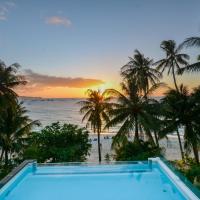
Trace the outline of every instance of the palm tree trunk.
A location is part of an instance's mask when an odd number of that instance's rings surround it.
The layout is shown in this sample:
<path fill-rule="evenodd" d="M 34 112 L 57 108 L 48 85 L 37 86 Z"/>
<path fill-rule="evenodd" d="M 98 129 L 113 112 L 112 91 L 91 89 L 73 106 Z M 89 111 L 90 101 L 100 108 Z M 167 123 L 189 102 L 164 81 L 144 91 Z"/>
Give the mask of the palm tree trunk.
<path fill-rule="evenodd" d="M 2 149 L 1 152 L 0 161 L 2 161 L 4 153 L 4 149 Z"/>
<path fill-rule="evenodd" d="M 199 164 L 199 157 L 198 148 L 196 143 L 194 144 L 195 143 L 192 144 L 194 156 L 197 164 Z"/>
<path fill-rule="evenodd" d="M 197 139 L 194 134 L 196 134 L 192 131 L 192 127 L 191 123 L 189 126 L 188 123 L 185 127 L 185 135 L 190 135 L 188 134 L 190 130 L 193 134 L 189 136 L 192 138 L 190 138 L 190 142 L 192 146 L 193 151 L 195 160 L 198 165 L 199 163 L 199 157 L 198 146 L 197 142 L 196 138 Z"/>
<path fill-rule="evenodd" d="M 150 142 L 151 142 L 153 146 L 156 146 L 155 142 L 152 135 L 150 130 L 147 130 L 146 132 Z"/>
<path fill-rule="evenodd" d="M 179 144 L 180 149 L 181 153 L 182 160 L 184 160 L 184 153 L 181 141 L 180 134 L 177 128 L 177 133 Z"/>
<path fill-rule="evenodd" d="M 176 90 L 179 91 L 176 80 L 175 74 L 174 67 L 172 67 L 172 73 L 175 86 Z"/>
<path fill-rule="evenodd" d="M 134 140 L 135 142 L 139 142 L 139 137 L 138 124 L 138 120 L 136 115 L 135 118 L 135 135 Z"/>
<path fill-rule="evenodd" d="M 100 130 L 98 128 L 98 152 L 99 158 L 99 162 L 101 162 L 101 148 L 100 135 Z"/>
<path fill-rule="evenodd" d="M 7 167 L 8 163 L 8 151 L 9 150 L 5 149 L 5 164 Z"/>
<path fill-rule="evenodd" d="M 158 137 L 156 132 L 154 132 L 155 139 L 157 147 L 159 147 L 159 144 Z"/>

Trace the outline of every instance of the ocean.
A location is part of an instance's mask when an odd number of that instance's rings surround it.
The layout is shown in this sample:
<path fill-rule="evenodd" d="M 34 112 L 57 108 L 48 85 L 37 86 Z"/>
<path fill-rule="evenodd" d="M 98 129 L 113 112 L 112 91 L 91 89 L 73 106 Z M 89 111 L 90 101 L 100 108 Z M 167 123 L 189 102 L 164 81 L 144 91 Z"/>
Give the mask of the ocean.
<path fill-rule="evenodd" d="M 52 98 L 40 98 L 20 97 L 20 101 L 22 101 L 28 112 L 30 119 L 35 120 L 39 120 L 41 123 L 41 127 L 38 129 L 40 129 L 55 122 L 68 123 L 76 124 L 80 127 L 84 127 L 86 126 L 86 122 L 82 122 L 83 115 L 79 112 L 80 108 L 81 108 L 78 102 L 84 99 L 72 98 L 64 98 L 60 99 Z M 115 126 L 102 134 L 115 134 L 119 128 L 119 126 Z"/>
<path fill-rule="evenodd" d="M 28 112 L 30 119 L 35 120 L 39 120 L 41 123 L 41 127 L 38 129 L 40 129 L 55 122 L 68 123 L 76 124 L 80 127 L 84 127 L 86 126 L 86 122 L 82 122 L 83 115 L 79 112 L 81 107 L 78 103 L 80 101 L 84 99 L 72 98 L 38 98 L 24 97 L 20 97 L 20 101 L 22 101 Z M 110 128 L 110 129 L 103 132 L 103 134 L 109 134 L 113 135 L 117 132 L 120 127 L 120 125 L 118 125 L 118 126 Z M 183 128 L 180 128 L 179 131 L 182 136 L 183 133 Z M 176 133 L 172 133 L 171 135 L 176 135 Z M 92 131 L 91 134 L 93 134 Z"/>
<path fill-rule="evenodd" d="M 20 97 L 20 101 L 23 101 L 23 105 L 25 106 L 28 111 L 28 114 L 31 120 L 39 120 L 41 123 L 41 127 L 35 129 L 39 130 L 50 124 L 56 122 L 77 124 L 80 127 L 85 127 L 86 123 L 82 121 L 83 114 L 82 116 L 79 111 L 81 106 L 77 102 L 84 99 L 72 99 L 66 98 L 68 99 L 45 98 L 40 98 Z M 175 132 L 169 135 L 168 139 L 161 139 L 160 144 L 163 148 L 164 146 L 166 158 L 172 160 L 176 159 L 180 159 L 180 155 L 178 142 L 177 137 Z M 120 126 L 113 127 L 106 131 L 101 134 L 102 151 L 102 155 L 104 158 L 106 154 L 110 154 L 114 153 L 111 150 L 112 136 L 116 134 Z M 90 136 L 92 147 L 90 155 L 87 159 L 89 161 L 98 161 L 97 140 L 97 136 L 90 129 Z M 183 134 L 183 130 L 181 127 L 180 130 L 181 135 Z"/>

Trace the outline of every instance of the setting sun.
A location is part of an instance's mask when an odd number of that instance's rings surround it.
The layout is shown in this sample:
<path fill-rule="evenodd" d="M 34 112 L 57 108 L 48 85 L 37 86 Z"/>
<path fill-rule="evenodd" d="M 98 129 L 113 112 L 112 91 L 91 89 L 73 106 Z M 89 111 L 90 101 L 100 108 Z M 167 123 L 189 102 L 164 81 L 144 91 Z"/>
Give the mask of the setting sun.
<path fill-rule="evenodd" d="M 90 88 L 90 89 L 103 91 L 107 89 L 114 88 L 116 88 L 116 84 L 115 84 L 112 82 L 106 82 L 102 84 L 97 86 L 91 87 Z"/>

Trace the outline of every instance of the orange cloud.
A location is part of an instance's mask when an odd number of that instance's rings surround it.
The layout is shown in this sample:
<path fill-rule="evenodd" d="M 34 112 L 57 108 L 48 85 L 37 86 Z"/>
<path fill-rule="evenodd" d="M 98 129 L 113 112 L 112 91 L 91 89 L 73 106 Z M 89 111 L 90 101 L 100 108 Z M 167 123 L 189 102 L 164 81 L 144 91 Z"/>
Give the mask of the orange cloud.
<path fill-rule="evenodd" d="M 19 96 L 39 97 L 50 98 L 80 98 L 85 97 L 85 94 L 86 88 L 70 88 L 60 87 L 52 88 L 54 87 L 48 88 L 48 87 L 40 89 L 41 88 L 38 88 L 26 89 L 26 86 L 20 86 L 20 88 L 16 89 L 16 93 L 17 92 Z"/>
<path fill-rule="evenodd" d="M 47 25 L 48 24 L 55 25 L 62 25 L 67 27 L 71 26 L 72 22 L 71 24 L 71 20 L 69 20 L 69 19 L 65 17 L 55 16 L 50 16 L 52 17 L 48 17 L 46 20 Z"/>
<path fill-rule="evenodd" d="M 27 71 L 26 69 L 24 74 L 28 83 L 24 86 L 21 86 L 16 89 L 16 92 L 21 96 L 32 96 L 53 97 L 78 97 L 83 96 L 84 92 L 87 88 L 104 84 L 104 81 L 97 79 L 92 79 L 80 77 L 73 78 L 69 77 L 65 77 L 51 76 L 43 74 L 36 73 L 29 69 Z"/>
<path fill-rule="evenodd" d="M 79 77 L 75 78 L 67 77 L 63 77 L 51 76 L 37 73 L 32 71 L 33 70 L 27 69 L 29 70 L 25 70 L 25 76 L 28 82 L 27 86 L 30 87 L 36 87 L 40 86 L 41 88 L 44 87 L 60 87 L 79 88 L 85 88 L 93 86 L 102 84 L 105 83 L 101 80 L 97 79 L 91 79 Z"/>

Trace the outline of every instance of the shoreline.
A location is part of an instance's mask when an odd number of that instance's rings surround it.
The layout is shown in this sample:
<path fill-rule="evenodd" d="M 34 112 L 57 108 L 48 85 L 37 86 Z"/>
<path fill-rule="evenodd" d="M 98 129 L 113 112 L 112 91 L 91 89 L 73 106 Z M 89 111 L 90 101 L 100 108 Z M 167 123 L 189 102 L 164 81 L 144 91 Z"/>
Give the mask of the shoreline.
<path fill-rule="evenodd" d="M 160 147 L 163 148 L 164 148 L 164 157 L 168 160 L 177 160 L 181 159 L 181 155 L 177 136 L 173 135 L 169 135 L 168 138 L 169 139 L 165 139 L 159 140 Z M 102 134 L 101 137 L 102 151 L 101 149 L 102 156 L 102 160 L 105 160 L 105 155 L 107 154 L 112 155 L 114 152 L 111 150 L 112 138 L 115 135 L 113 134 Z M 92 147 L 91 146 L 90 156 L 87 157 L 87 161 L 89 162 L 93 162 L 98 161 L 98 152 L 97 139 L 97 135 L 95 134 L 90 134 L 89 137 L 91 141 Z M 181 138 L 183 139 L 183 135 Z M 183 140 L 182 143 L 183 145 Z"/>

